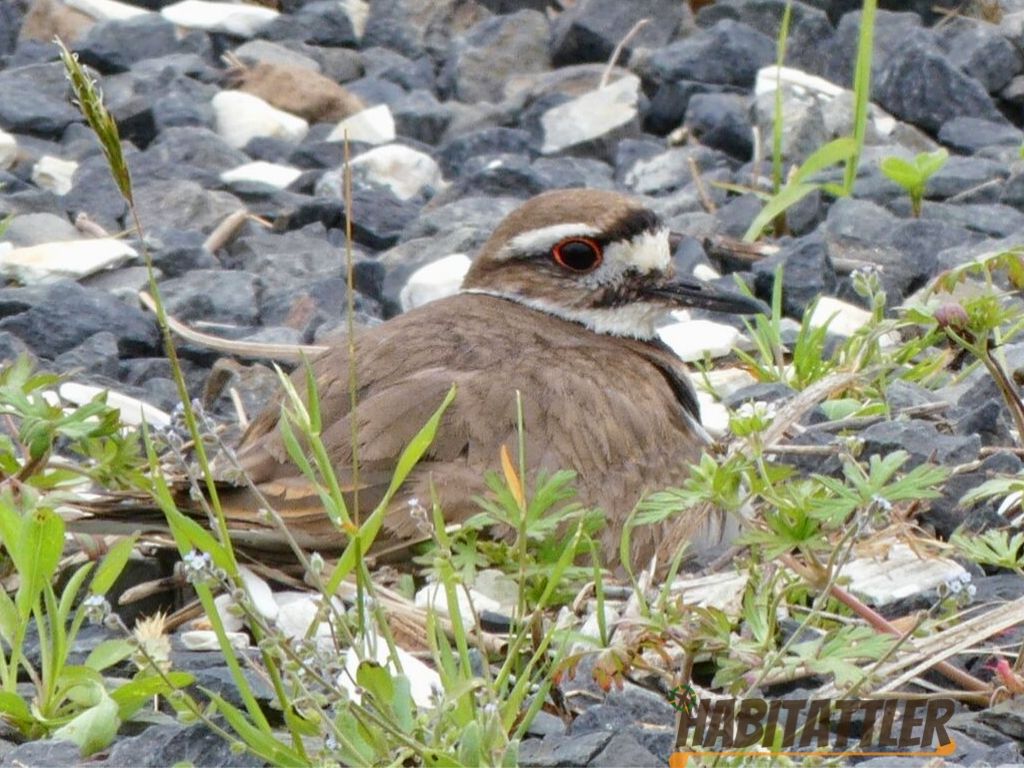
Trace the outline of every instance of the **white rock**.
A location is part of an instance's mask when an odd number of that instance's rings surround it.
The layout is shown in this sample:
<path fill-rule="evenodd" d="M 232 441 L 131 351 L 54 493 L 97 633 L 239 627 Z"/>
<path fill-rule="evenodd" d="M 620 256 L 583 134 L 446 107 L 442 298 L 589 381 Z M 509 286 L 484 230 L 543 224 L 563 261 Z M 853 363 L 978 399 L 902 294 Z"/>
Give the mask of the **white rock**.
<path fill-rule="evenodd" d="M 683 577 L 673 582 L 670 589 L 672 593 L 680 595 L 687 606 L 717 608 L 732 617 L 738 616 L 741 610 L 743 597 L 749 577 L 746 573 L 725 572 L 695 578 Z"/>
<path fill-rule="evenodd" d="M 722 357 L 730 354 L 734 347 L 742 345 L 746 340 L 743 334 L 737 329 L 727 325 L 707 320 L 688 320 L 674 322 L 659 329 L 658 333 L 662 340 L 684 361 L 702 360 L 706 353 L 713 357 Z M 679 313 L 672 314 L 679 318 Z"/>
<path fill-rule="evenodd" d="M 350 164 L 353 177 L 388 187 L 399 199 L 407 200 L 415 196 L 423 189 L 429 187 L 438 190 L 444 185 L 443 175 L 437 162 L 430 156 L 413 148 L 398 144 L 387 144 L 369 150 L 354 158 Z"/>
<path fill-rule="evenodd" d="M 728 409 L 720 403 L 711 395 L 702 390 L 698 390 L 696 394 L 700 410 L 701 423 L 706 431 L 714 438 L 724 437 L 727 432 L 729 424 L 729 416 Z"/>
<path fill-rule="evenodd" d="M 180 633 L 179 637 L 182 644 L 187 650 L 196 651 L 220 651 L 220 646 L 216 633 L 211 630 L 190 630 Z M 240 650 L 248 648 L 250 644 L 248 634 L 239 632 L 225 632 L 232 647 Z"/>
<path fill-rule="evenodd" d="M 214 598 L 214 605 L 226 632 L 239 632 L 244 627 L 244 621 L 235 603 L 230 594 L 223 593 Z M 209 617 L 204 615 L 197 623 L 209 625 Z"/>
<path fill-rule="evenodd" d="M 627 75 L 603 88 L 596 89 L 546 111 L 541 118 L 544 140 L 541 153 L 549 154 L 558 152 L 568 147 L 593 140 L 629 123 L 637 117 L 640 79 L 633 75 Z"/>
<path fill-rule="evenodd" d="M 110 20 L 126 20 L 151 13 L 151 11 L 126 3 L 115 0 L 64 0 L 64 5 L 87 14 L 97 21 Z"/>
<path fill-rule="evenodd" d="M 308 131 L 308 123 L 303 119 L 284 111 L 277 109 L 258 97 L 251 94 L 235 90 L 224 90 L 215 95 L 211 103 L 214 109 L 218 134 L 233 148 L 242 148 L 252 139 L 258 137 L 269 137 L 297 143 L 303 139 Z"/>
<path fill-rule="evenodd" d="M 340 0 L 342 6 L 345 10 L 348 17 L 352 25 L 357 38 L 361 39 L 364 33 L 368 18 L 370 5 L 367 0 Z"/>
<path fill-rule="evenodd" d="M 173 23 L 183 27 L 222 33 L 244 38 L 252 37 L 279 15 L 277 11 L 257 5 L 220 2 L 210 2 L 206 0 L 184 0 L 161 9 L 161 15 Z"/>
<path fill-rule="evenodd" d="M 518 602 L 519 592 L 517 582 L 507 574 L 497 569 L 490 568 L 477 571 L 473 580 L 473 589 L 494 600 L 501 606 L 501 611 L 507 615 L 511 615 L 514 611 Z"/>
<path fill-rule="evenodd" d="M 784 93 L 788 89 L 799 98 L 816 100 L 820 102 L 828 102 L 853 93 L 825 79 L 794 68 L 771 65 L 759 70 L 756 76 L 755 87 L 755 99 L 772 94 L 781 85 Z M 879 136 L 884 137 L 889 136 L 896 129 L 898 122 L 895 118 L 874 104 L 869 104 L 870 123 Z"/>
<path fill-rule="evenodd" d="M 757 383 L 757 379 L 748 371 L 740 368 L 731 367 L 710 370 L 704 375 L 691 377 L 695 386 L 699 389 L 706 389 L 705 376 L 711 388 L 711 393 L 720 398 L 725 398 L 743 388 Z"/>
<path fill-rule="evenodd" d="M 58 390 L 60 398 L 67 402 L 77 405 L 83 405 L 93 400 L 97 394 L 107 391 L 107 405 L 120 411 L 120 419 L 123 424 L 130 426 L 139 426 L 144 422 L 154 428 L 163 428 L 170 425 L 171 419 L 169 414 L 145 402 L 113 390 L 105 390 L 99 387 L 72 382 L 66 382 L 61 384 Z"/>
<path fill-rule="evenodd" d="M 255 610 L 263 617 L 272 620 L 276 618 L 279 610 L 279 606 L 267 581 L 262 578 L 245 566 L 239 566 L 239 573 L 246 588 Z"/>
<path fill-rule="evenodd" d="M 910 596 L 929 591 L 944 583 L 963 582 L 969 575 L 965 568 L 954 561 L 939 557 L 920 558 L 907 544 L 900 543 L 890 548 L 883 556 L 855 558 L 842 567 L 840 574 L 843 579 L 850 579 L 846 589 L 873 605 L 882 606 Z"/>
<path fill-rule="evenodd" d="M 481 611 L 501 612 L 501 606 L 498 602 L 474 590 L 459 586 L 456 590 L 456 594 L 460 616 L 463 624 L 467 628 L 472 628 L 475 624 L 474 616 L 478 616 Z M 431 608 L 438 614 L 450 617 L 449 606 L 445 589 L 441 583 L 431 583 L 419 590 L 415 597 L 415 606 L 425 609 Z"/>
<path fill-rule="evenodd" d="M 459 291 L 462 281 L 472 262 L 465 254 L 454 254 L 419 268 L 410 276 L 399 297 L 401 308 L 405 311 L 434 300 L 453 295 Z"/>
<path fill-rule="evenodd" d="M 62 159 L 54 156 L 44 155 L 34 165 L 32 173 L 32 180 L 40 187 L 59 195 L 65 195 L 72 187 L 72 178 L 78 166 L 78 162 Z"/>
<path fill-rule="evenodd" d="M 14 249 L 0 256 L 0 274 L 14 278 L 26 284 L 52 282 L 64 278 L 79 279 L 102 270 L 114 267 L 137 256 L 135 250 L 124 242 L 113 238 L 97 238 L 97 239 L 54 242 Z"/>
<path fill-rule="evenodd" d="M 385 103 L 361 111 L 339 122 L 325 140 L 332 142 L 341 142 L 347 140 L 351 142 L 363 142 L 371 144 L 386 144 L 396 139 L 396 130 L 393 116 L 389 107 Z"/>
<path fill-rule="evenodd" d="M 276 189 L 284 189 L 302 175 L 302 170 L 290 166 L 262 161 L 256 161 L 240 165 L 221 173 L 220 180 L 229 185 L 244 185 L 261 184 Z"/>
<path fill-rule="evenodd" d="M 697 264 L 693 270 L 693 276 L 698 279 L 709 282 L 713 281 L 721 277 L 719 272 L 709 265 L 705 264 Z"/>
<path fill-rule="evenodd" d="M 17 150 L 18 152 L 17 142 L 14 136 L 0 129 L 0 170 L 5 170 L 14 164 L 17 158 Z"/>
<path fill-rule="evenodd" d="M 849 337 L 871 322 L 873 317 L 869 311 L 854 305 L 829 296 L 821 296 L 818 301 L 809 319 L 810 325 L 815 328 L 821 327 L 827 323 L 829 332 L 840 336 Z M 891 346 L 899 343 L 899 336 L 895 333 L 889 333 L 882 336 L 880 340 L 882 346 Z"/>
<path fill-rule="evenodd" d="M 410 693 L 417 707 L 428 709 L 433 707 L 435 692 L 443 693 L 443 685 L 439 676 L 436 672 L 414 656 L 397 647 L 397 656 L 403 672 L 410 682 Z M 362 691 L 354 685 L 360 662 L 360 654 L 350 647 L 345 654 L 345 672 L 339 675 L 336 682 L 341 687 L 345 689 L 354 701 L 361 702 Z M 391 662 L 389 648 L 385 640 L 371 631 L 363 640 L 363 658 L 375 661 L 382 666 L 388 667 L 392 674 L 397 673 Z"/>

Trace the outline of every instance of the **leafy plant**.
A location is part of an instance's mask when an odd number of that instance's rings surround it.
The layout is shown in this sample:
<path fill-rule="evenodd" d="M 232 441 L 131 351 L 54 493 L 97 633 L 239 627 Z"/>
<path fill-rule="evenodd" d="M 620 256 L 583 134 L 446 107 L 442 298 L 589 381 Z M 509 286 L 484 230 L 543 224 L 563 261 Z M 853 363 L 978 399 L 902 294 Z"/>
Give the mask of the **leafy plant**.
<path fill-rule="evenodd" d="M 918 154 L 911 162 L 896 156 L 890 156 L 881 160 L 880 168 L 884 175 L 904 189 L 910 197 L 912 215 L 916 218 L 920 216 L 922 204 L 928 180 L 944 166 L 948 159 L 948 152 L 944 147 L 932 152 Z"/>

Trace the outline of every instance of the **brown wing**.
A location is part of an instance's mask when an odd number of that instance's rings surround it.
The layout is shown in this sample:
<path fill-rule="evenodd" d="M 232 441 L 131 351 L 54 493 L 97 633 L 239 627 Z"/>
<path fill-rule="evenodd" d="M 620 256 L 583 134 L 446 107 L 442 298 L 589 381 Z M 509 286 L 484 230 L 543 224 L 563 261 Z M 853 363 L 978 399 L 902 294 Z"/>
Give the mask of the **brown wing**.
<path fill-rule="evenodd" d="M 510 302 L 485 296 L 464 295 L 432 304 L 371 330 L 357 342 L 359 497 L 361 509 L 370 510 L 382 497 L 400 452 L 434 412 L 454 383 L 459 392 L 444 416 L 436 440 L 394 501 L 379 540 L 384 546 L 422 536 L 409 506 L 429 506 L 431 482 L 436 490 L 447 520 L 456 522 L 479 510 L 473 499 L 485 492 L 484 471 L 498 468 L 501 445 L 516 449 L 516 391 L 522 395 L 529 470 L 575 469 L 580 501 L 606 510 L 609 524 L 603 542 L 606 556 L 616 560 L 620 526 L 642 493 L 682 481 L 686 463 L 699 454 L 700 442 L 685 404 L 665 379 L 665 365 L 684 382 L 681 366 L 673 356 L 651 345 L 607 338 Z M 276 408 L 258 419 L 244 440 L 239 453 L 246 471 L 304 544 L 325 551 L 345 544 L 342 536 L 334 532 L 316 496 L 288 460 L 276 428 Z M 325 443 L 342 485 L 354 491 L 346 348 L 333 348 L 312 365 L 319 384 Z M 254 495 L 244 490 L 227 495 L 225 507 L 237 522 L 253 521 Z M 638 555 L 650 554 L 656 536 L 637 540 Z"/>

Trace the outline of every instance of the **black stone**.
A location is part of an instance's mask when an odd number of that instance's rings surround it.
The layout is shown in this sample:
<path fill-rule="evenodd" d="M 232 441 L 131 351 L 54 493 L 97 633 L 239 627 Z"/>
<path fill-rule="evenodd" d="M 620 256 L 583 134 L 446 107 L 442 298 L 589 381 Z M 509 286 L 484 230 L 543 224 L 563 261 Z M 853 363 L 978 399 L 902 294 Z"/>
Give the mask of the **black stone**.
<path fill-rule="evenodd" d="M 863 456 L 877 454 L 884 456 L 898 450 L 905 450 L 910 455 L 905 468 L 910 468 L 930 460 L 945 465 L 961 464 L 977 458 L 981 443 L 979 436 L 946 435 L 939 432 L 933 424 L 918 420 L 878 422 L 862 431 L 859 436 L 864 442 Z"/>
<path fill-rule="evenodd" d="M 11 332 L 23 340 L 38 356 L 51 359 L 77 346 L 93 335 L 102 331 L 110 331 L 118 337 L 118 349 L 122 355 L 140 355 L 154 350 L 158 342 L 155 321 L 136 306 L 125 304 L 104 291 L 84 288 L 71 281 L 60 281 L 47 287 L 28 310 L 0 319 L 0 330 Z"/>
<path fill-rule="evenodd" d="M 783 268 L 783 310 L 788 315 L 799 318 L 806 312 L 809 304 L 820 295 L 834 293 L 837 286 L 837 278 L 824 238 L 819 234 L 813 234 L 790 241 L 783 245 L 778 253 L 760 261 L 754 266 L 755 292 L 762 299 L 769 300 L 772 294 L 775 272 L 780 263 Z"/>
<path fill-rule="evenodd" d="M 650 20 L 630 40 L 622 52 L 622 60 L 626 62 L 633 49 L 641 47 L 656 49 L 668 44 L 676 35 L 681 26 L 692 26 L 687 4 L 667 0 L 633 0 L 627 3 L 616 0 L 581 0 L 559 15 L 553 27 L 552 58 L 555 66 L 593 62 L 606 62 L 615 48 L 641 19 Z"/>
<path fill-rule="evenodd" d="M 775 43 L 767 36 L 744 24 L 726 19 L 705 30 L 652 52 L 636 65 L 642 77 L 656 83 L 688 81 L 745 87 L 752 87 L 758 69 L 775 61 Z"/>
<path fill-rule="evenodd" d="M 201 320 L 243 326 L 254 326 L 258 320 L 257 297 L 258 277 L 251 273 L 233 270 L 217 270 L 195 269 L 175 278 L 165 280 L 160 283 L 160 290 L 168 313 L 182 321 Z"/>
<path fill-rule="evenodd" d="M 753 131 L 749 113 L 749 108 L 745 98 L 729 94 L 710 93 L 693 95 L 688 102 L 684 125 L 693 137 L 702 144 L 722 151 L 740 160 L 750 160 L 753 150 Z"/>
<path fill-rule="evenodd" d="M 146 14 L 131 19 L 102 21 L 94 25 L 83 38 L 75 44 L 74 49 L 79 55 L 81 62 L 93 67 L 105 74 L 125 71 L 141 60 L 168 55 L 181 50 L 182 44 L 177 37 L 175 25 L 157 14 Z"/>
<path fill-rule="evenodd" d="M 18 133 L 23 132 L 49 138 L 59 138 L 69 124 L 80 121 L 81 117 L 68 98 L 68 88 L 62 64 L 54 63 L 32 65 L 0 71 L 0 124 L 6 131 Z"/>

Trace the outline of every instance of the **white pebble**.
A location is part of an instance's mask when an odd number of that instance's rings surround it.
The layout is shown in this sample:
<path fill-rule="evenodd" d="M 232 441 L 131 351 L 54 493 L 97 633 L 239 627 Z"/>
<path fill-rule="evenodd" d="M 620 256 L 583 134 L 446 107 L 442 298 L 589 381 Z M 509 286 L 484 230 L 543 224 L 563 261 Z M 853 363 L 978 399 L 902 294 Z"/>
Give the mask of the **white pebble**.
<path fill-rule="evenodd" d="M 241 149 L 252 139 L 258 137 L 267 137 L 276 138 L 297 143 L 303 139 L 308 131 L 308 123 L 303 119 L 284 111 L 277 109 L 255 95 L 235 90 L 226 90 L 218 93 L 211 102 L 215 112 L 218 133 L 230 146 Z"/>
<path fill-rule="evenodd" d="M 220 2 L 211 2 L 207 0 L 184 0 L 161 9 L 161 15 L 176 25 L 192 29 L 199 29 L 246 38 L 252 37 L 279 15 L 277 11 L 257 5 Z"/>
<path fill-rule="evenodd" d="M 399 299 L 401 307 L 405 311 L 429 302 L 455 294 L 459 291 L 462 281 L 472 262 L 465 254 L 453 254 L 419 268 L 410 277 L 400 293 Z"/>
<path fill-rule="evenodd" d="M 388 187 L 399 199 L 408 200 L 426 188 L 437 190 L 444 184 L 442 172 L 436 161 L 428 155 L 407 146 L 396 144 L 388 144 L 368 150 L 355 158 L 350 162 L 353 177 Z"/>
<path fill-rule="evenodd" d="M 713 357 L 722 357 L 730 354 L 733 349 L 746 339 L 739 330 L 731 326 L 707 320 L 699 320 L 678 321 L 660 328 L 658 332 L 662 340 L 684 361 L 694 361 L 704 359 L 705 353 Z"/>
<path fill-rule="evenodd" d="M 385 144 L 392 141 L 396 138 L 396 130 L 393 116 L 389 108 L 385 103 L 361 111 L 339 122 L 328 136 L 326 141 L 333 142 L 341 142 L 347 140 L 351 142 L 362 142 L 372 144 Z"/>
<path fill-rule="evenodd" d="M 54 282 L 63 278 L 78 279 L 119 265 L 137 256 L 136 251 L 125 242 L 114 238 L 98 238 L 94 239 L 53 242 L 20 248 L 15 248 L 0 255 L 0 274 L 14 278 L 26 284 L 36 284 Z"/>
<path fill-rule="evenodd" d="M 32 173 L 32 180 L 37 186 L 62 196 L 71 190 L 73 176 L 78 166 L 77 162 L 63 159 L 45 154 L 34 165 Z"/>
<path fill-rule="evenodd" d="M 262 161 L 253 161 L 222 172 L 220 176 L 221 181 L 229 185 L 261 184 L 276 189 L 284 189 L 296 180 L 302 174 L 301 170 L 290 166 Z"/>
<path fill-rule="evenodd" d="M 599 138 L 629 123 L 637 117 L 640 79 L 633 75 L 627 75 L 603 88 L 595 89 L 564 103 L 548 109 L 541 117 L 544 140 L 541 152 L 545 154 L 553 154 L 566 148 Z"/>

